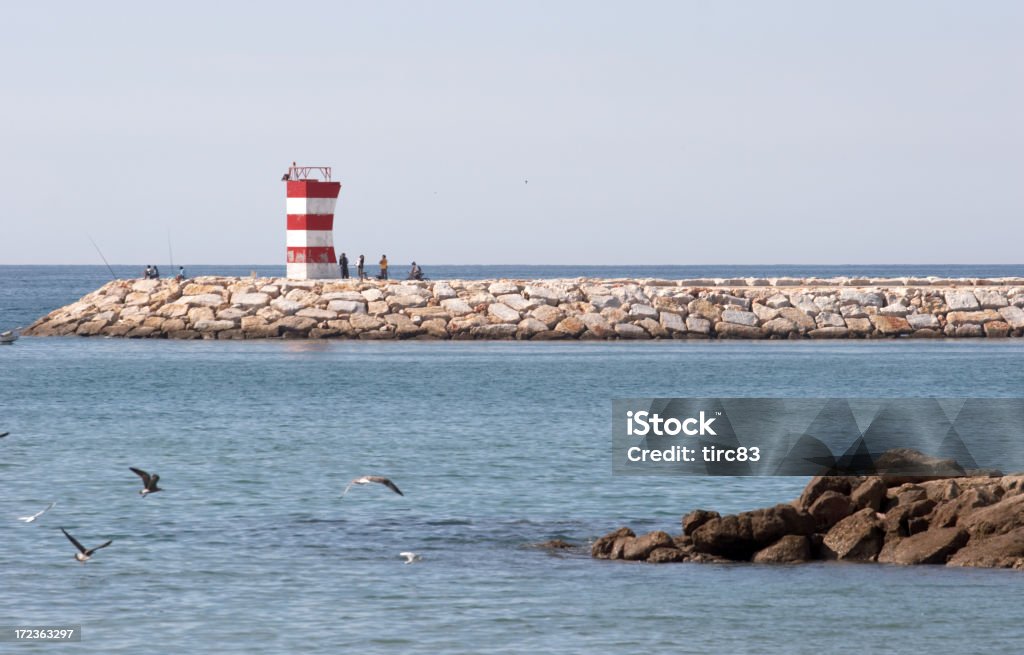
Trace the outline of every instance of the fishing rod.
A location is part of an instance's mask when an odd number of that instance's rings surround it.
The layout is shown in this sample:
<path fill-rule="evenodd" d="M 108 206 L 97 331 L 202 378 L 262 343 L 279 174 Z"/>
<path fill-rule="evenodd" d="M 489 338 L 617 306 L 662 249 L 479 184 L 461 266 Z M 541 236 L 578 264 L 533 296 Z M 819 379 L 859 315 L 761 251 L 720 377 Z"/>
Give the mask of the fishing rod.
<path fill-rule="evenodd" d="M 114 272 L 96 243 L 88 233 L 87 236 L 108 269 L 113 279 L 118 280 Z"/>
<path fill-rule="evenodd" d="M 173 253 L 171 245 L 171 241 L 170 237 L 169 228 L 167 230 L 167 240 L 169 256 L 170 264 L 169 274 L 173 274 L 174 270 L 173 261 Z"/>

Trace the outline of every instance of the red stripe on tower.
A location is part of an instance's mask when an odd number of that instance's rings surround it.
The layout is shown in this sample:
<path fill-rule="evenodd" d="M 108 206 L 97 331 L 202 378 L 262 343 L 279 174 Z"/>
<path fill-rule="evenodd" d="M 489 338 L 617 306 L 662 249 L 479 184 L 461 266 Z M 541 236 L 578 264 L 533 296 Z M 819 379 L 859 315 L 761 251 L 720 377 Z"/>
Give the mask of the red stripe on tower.
<path fill-rule="evenodd" d="M 287 277 L 294 279 L 318 279 L 339 277 L 333 245 L 333 221 L 336 202 L 341 186 L 340 182 L 330 182 L 330 168 L 298 167 L 293 164 L 286 177 L 287 183 L 286 215 L 287 227 L 286 251 L 287 255 Z M 324 180 L 310 179 L 309 175 L 316 169 Z"/>

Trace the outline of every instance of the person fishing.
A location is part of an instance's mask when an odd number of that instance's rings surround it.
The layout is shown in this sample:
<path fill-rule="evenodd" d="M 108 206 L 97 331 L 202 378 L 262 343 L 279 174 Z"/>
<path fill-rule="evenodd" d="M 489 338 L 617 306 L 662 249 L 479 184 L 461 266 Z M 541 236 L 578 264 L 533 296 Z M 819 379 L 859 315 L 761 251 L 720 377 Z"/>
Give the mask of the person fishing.
<path fill-rule="evenodd" d="M 381 260 L 379 261 L 380 273 L 378 279 L 384 280 L 388 280 L 388 261 L 386 255 L 387 254 L 383 254 Z"/>
<path fill-rule="evenodd" d="M 408 280 L 415 280 L 422 281 L 424 277 L 422 270 L 414 260 L 411 265 L 411 269 L 408 275 Z"/>
<path fill-rule="evenodd" d="M 339 263 L 341 279 L 349 279 L 349 262 L 346 253 L 342 252 L 339 259 Z"/>
<path fill-rule="evenodd" d="M 364 281 L 366 279 L 365 270 L 365 258 L 362 254 L 358 256 L 357 265 L 357 275 L 360 281 Z"/>

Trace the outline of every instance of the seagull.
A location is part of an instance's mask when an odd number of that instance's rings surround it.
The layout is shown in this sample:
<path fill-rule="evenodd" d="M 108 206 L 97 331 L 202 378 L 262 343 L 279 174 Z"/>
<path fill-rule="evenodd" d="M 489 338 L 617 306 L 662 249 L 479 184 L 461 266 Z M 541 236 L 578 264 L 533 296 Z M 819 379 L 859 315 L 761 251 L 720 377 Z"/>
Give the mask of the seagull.
<path fill-rule="evenodd" d="M 398 554 L 406 559 L 405 564 L 411 564 L 417 561 L 421 561 L 422 557 L 420 555 L 413 552 L 402 552 Z"/>
<path fill-rule="evenodd" d="M 2 438 L 6 437 L 11 433 L 7 432 L 3 432 L 1 433 L 0 434 L 0 438 Z"/>
<path fill-rule="evenodd" d="M 162 488 L 157 486 L 160 476 L 155 473 L 151 475 L 145 471 L 134 467 L 129 467 L 131 471 L 132 471 L 141 478 L 144 486 L 144 488 L 139 492 L 141 496 L 145 497 L 147 494 L 162 491 Z"/>
<path fill-rule="evenodd" d="M 384 485 L 399 495 L 405 496 L 394 483 L 390 479 L 380 476 L 367 475 L 354 479 L 347 485 L 345 490 L 342 495 L 344 497 L 353 485 L 363 485 L 371 483 L 378 483 Z"/>
<path fill-rule="evenodd" d="M 90 559 L 93 553 L 98 550 L 108 546 L 112 543 L 112 539 L 92 549 L 87 549 L 63 528 L 61 530 L 70 542 L 71 541 L 80 552 L 74 554 L 75 559 L 80 562 L 83 563 Z"/>
<path fill-rule="evenodd" d="M 33 522 L 40 517 L 54 506 L 56 505 L 56 501 L 49 503 L 49 506 L 33 515 L 29 516 L 18 517 L 18 520 L 28 523 Z"/>

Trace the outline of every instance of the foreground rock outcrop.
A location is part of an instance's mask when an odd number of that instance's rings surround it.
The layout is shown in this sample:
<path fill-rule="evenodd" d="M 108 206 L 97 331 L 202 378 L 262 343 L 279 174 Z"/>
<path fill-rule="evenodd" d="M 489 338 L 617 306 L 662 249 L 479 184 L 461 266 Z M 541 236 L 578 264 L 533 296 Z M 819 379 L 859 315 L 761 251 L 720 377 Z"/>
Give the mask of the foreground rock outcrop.
<path fill-rule="evenodd" d="M 716 562 L 797 563 L 819 560 L 883 563 L 901 565 L 929 564 L 953 566 L 1010 568 L 1024 571 L 1024 475 L 946 478 L 914 482 L 887 481 L 885 477 L 815 477 L 800 497 L 791 503 L 725 516 L 706 510 L 695 510 L 682 518 L 682 533 L 674 536 L 660 530 L 639 536 L 623 527 L 596 540 L 591 549 L 592 558 L 656 562 Z"/>
<path fill-rule="evenodd" d="M 274 278 L 201 277 L 179 283 L 173 280 L 117 280 L 38 320 L 23 333 L 32 336 L 120 336 L 132 338 L 219 339 L 299 338 L 418 339 L 691 339 L 728 338 L 743 339 L 945 337 L 1024 337 L 1024 278 L 953 280 L 932 279 L 868 279 L 608 280 L 509 280 L 420 282 L 332 280 L 303 281 Z"/>

